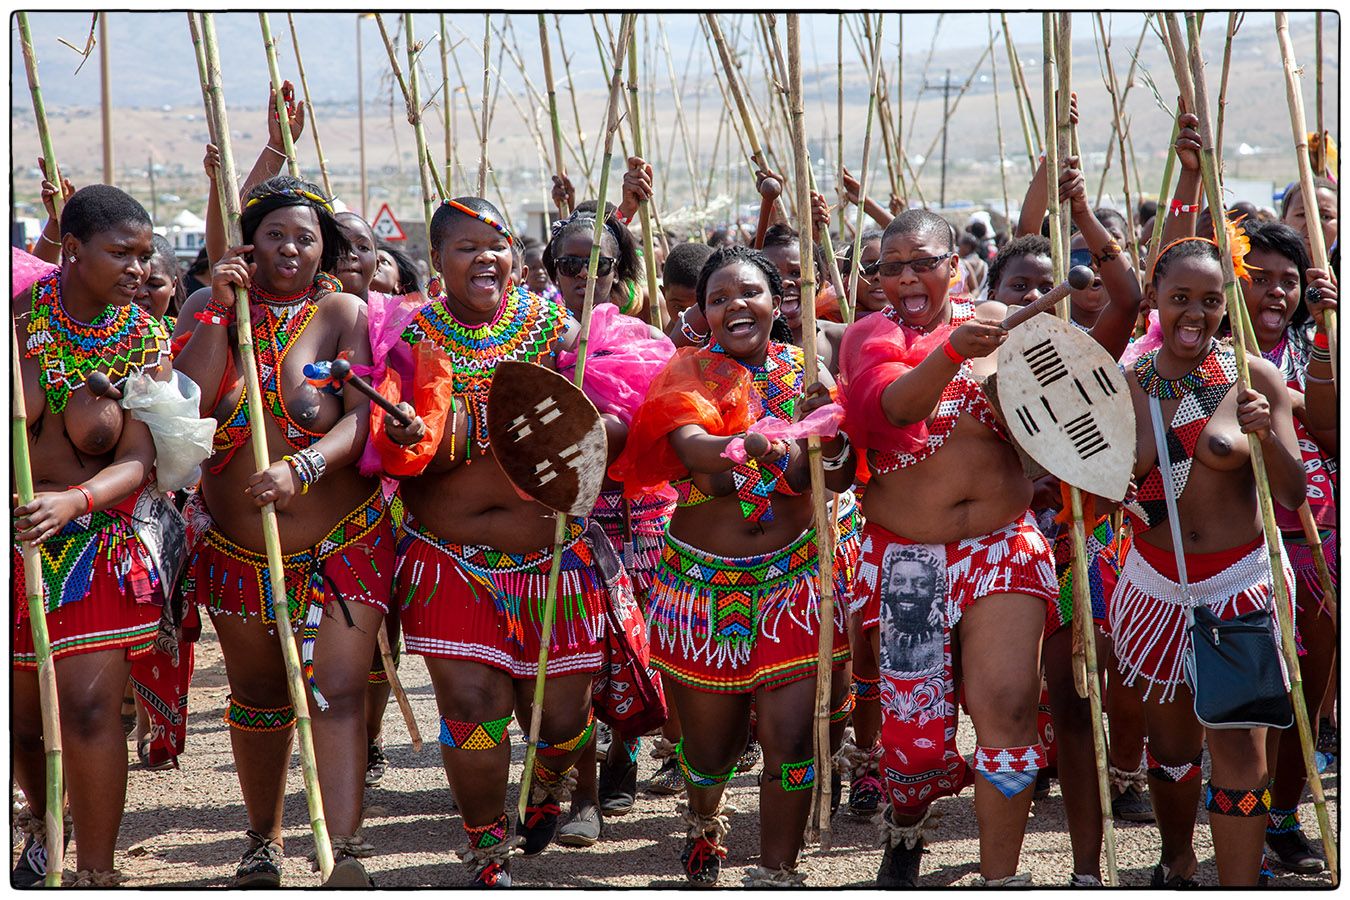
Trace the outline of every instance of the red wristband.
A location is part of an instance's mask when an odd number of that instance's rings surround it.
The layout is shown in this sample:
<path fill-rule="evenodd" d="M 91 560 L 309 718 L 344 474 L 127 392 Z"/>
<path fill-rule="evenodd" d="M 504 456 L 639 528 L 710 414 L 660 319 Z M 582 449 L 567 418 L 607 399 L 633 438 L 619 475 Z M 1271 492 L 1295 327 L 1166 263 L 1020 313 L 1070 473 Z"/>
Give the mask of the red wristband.
<path fill-rule="evenodd" d="M 616 208 L 611 216 L 625 226 L 631 224 L 631 218 L 625 215 L 621 208 Z"/>
<path fill-rule="evenodd" d="M 1200 209 L 1199 204 L 1185 204 L 1179 199 L 1174 199 L 1171 204 L 1170 209 L 1172 215 L 1178 216 L 1184 213 L 1198 213 Z"/>
<path fill-rule="evenodd" d="M 1329 349 L 1329 336 L 1324 332 L 1319 331 L 1315 334 L 1313 342 L 1316 347 L 1323 349 Z"/>
<path fill-rule="evenodd" d="M 84 514 L 87 515 L 94 513 L 94 499 L 91 491 L 82 485 L 71 485 L 69 489 L 81 492 L 86 498 L 87 507 Z"/>
<path fill-rule="evenodd" d="M 954 347 L 949 338 L 942 346 L 943 353 L 956 365 L 960 366 L 967 360 Z"/>

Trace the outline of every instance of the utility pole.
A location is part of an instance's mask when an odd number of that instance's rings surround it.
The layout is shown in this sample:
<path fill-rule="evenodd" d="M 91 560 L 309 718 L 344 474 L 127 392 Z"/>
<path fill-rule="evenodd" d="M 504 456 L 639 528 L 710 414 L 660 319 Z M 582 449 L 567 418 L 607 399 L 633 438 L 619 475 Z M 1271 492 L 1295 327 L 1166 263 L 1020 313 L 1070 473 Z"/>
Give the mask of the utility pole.
<path fill-rule="evenodd" d="M 948 132 L 950 117 L 950 94 L 952 86 L 951 69 L 946 69 L 944 80 L 941 84 L 931 84 L 925 81 L 922 87 L 924 91 L 941 86 L 943 93 L 944 113 L 942 129 L 940 191 L 940 197 L 939 202 L 940 208 L 945 208 L 945 194 L 947 171 L 948 143 Z"/>

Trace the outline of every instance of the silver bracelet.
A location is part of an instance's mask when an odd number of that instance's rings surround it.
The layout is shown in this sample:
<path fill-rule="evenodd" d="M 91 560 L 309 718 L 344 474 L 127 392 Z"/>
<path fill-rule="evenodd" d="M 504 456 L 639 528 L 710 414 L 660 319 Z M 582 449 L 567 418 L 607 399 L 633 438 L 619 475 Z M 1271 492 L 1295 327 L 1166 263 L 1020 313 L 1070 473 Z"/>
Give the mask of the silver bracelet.
<path fill-rule="evenodd" d="M 303 485 L 310 486 L 317 482 L 324 474 L 326 470 L 326 460 L 323 455 L 312 447 L 308 447 L 297 452 L 290 457 L 289 461 L 297 476 Z"/>
<path fill-rule="evenodd" d="M 54 240 L 47 237 L 44 231 L 40 232 L 38 238 L 39 242 L 44 241 L 54 246 L 60 246 L 59 240 Z"/>
<path fill-rule="evenodd" d="M 836 471 L 844 467 L 844 463 L 852 450 L 851 441 L 846 433 L 840 433 L 843 440 L 843 448 L 835 456 L 824 456 L 822 453 L 822 466 L 827 471 Z"/>
<path fill-rule="evenodd" d="M 1329 385 L 1335 383 L 1335 378 L 1321 378 L 1315 377 L 1305 371 L 1304 378 L 1306 382 L 1317 384 Z"/>
<path fill-rule="evenodd" d="M 280 156 L 284 159 L 288 159 L 288 158 L 285 152 L 274 147 L 269 143 L 265 145 L 265 149 L 270 150 Z"/>

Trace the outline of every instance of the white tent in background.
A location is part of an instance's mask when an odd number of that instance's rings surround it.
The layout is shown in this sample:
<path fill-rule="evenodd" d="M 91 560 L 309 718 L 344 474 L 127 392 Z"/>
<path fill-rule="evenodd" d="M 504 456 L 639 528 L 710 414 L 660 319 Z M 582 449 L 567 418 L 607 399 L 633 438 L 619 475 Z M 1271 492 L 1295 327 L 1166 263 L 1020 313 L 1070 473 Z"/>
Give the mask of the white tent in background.
<path fill-rule="evenodd" d="M 205 243 L 205 220 L 186 208 L 171 220 L 168 236 L 174 247 L 176 255 L 182 260 L 194 258 Z"/>

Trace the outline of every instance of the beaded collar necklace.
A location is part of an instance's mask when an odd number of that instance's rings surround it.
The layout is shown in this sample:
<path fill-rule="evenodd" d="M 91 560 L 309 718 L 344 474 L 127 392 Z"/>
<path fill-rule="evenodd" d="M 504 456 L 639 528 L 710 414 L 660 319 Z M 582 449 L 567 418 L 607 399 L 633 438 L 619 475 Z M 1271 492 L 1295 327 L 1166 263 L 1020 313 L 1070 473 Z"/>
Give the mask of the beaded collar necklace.
<path fill-rule="evenodd" d="M 1156 368 L 1156 350 L 1142 356 L 1135 362 L 1134 371 L 1141 388 L 1149 395 L 1165 400 L 1176 399 L 1192 393 L 1209 382 L 1213 367 L 1210 363 L 1215 360 L 1219 346 L 1217 341 L 1212 338 L 1205 358 L 1193 369 L 1177 379 L 1166 379 L 1159 374 Z"/>
<path fill-rule="evenodd" d="M 115 386 L 132 372 L 156 367 L 167 347 L 167 334 L 160 323 L 133 303 L 107 306 L 93 323 L 83 323 L 70 316 L 60 299 L 60 271 L 55 271 L 34 283 L 32 290 L 32 308 L 27 327 L 25 358 L 39 358 L 41 362 L 39 378 L 51 412 L 59 414 L 65 410 L 71 391 L 83 386 L 88 376 L 96 370 L 105 372 Z"/>
<path fill-rule="evenodd" d="M 804 386 L 804 352 L 795 345 L 770 342 L 764 364 L 755 366 L 729 356 L 721 345 L 715 343 L 709 347 L 710 351 L 724 355 L 741 365 L 751 373 L 756 390 L 767 412 L 777 418 L 787 421 L 794 421 L 796 400 L 802 395 Z"/>

